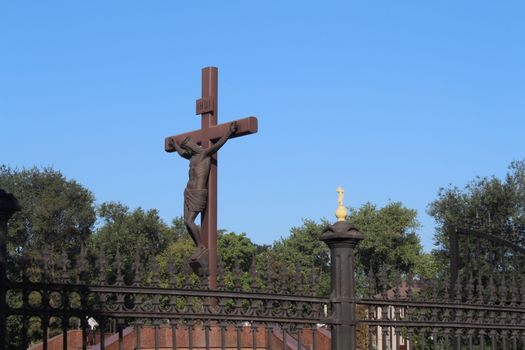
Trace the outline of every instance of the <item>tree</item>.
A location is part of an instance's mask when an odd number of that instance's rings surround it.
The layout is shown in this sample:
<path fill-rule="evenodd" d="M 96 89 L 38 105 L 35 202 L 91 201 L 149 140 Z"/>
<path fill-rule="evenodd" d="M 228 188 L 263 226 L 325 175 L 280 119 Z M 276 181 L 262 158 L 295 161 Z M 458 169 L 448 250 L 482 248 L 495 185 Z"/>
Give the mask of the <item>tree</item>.
<path fill-rule="evenodd" d="M 432 258 L 429 254 L 424 254 L 417 231 L 419 225 L 416 211 L 402 206 L 400 202 L 393 202 L 380 209 L 369 202 L 358 209 L 351 209 L 347 220 L 358 227 L 364 235 L 364 239 L 357 247 L 357 281 L 364 282 L 364 276 L 368 275 L 370 268 L 376 273 L 383 269 L 404 274 L 412 272 L 422 277 L 431 277 L 435 271 Z M 290 236 L 275 243 L 270 251 L 264 255 L 263 259 L 265 264 L 277 261 L 279 266 L 286 266 L 288 270 L 292 270 L 295 264 L 299 264 L 306 275 L 316 274 L 319 280 L 319 293 L 326 294 L 330 291 L 330 260 L 328 247 L 318 239 L 329 222 L 325 219 L 318 223 L 312 220 L 304 220 L 302 226 L 292 228 Z"/>
<path fill-rule="evenodd" d="M 98 253 L 101 249 L 107 261 L 113 261 L 118 250 L 126 271 L 125 276 L 130 279 L 131 273 L 131 267 L 137 255 L 144 262 L 164 251 L 175 238 L 176 234 L 162 221 L 156 209 L 145 210 L 141 208 L 132 210 L 120 203 L 116 202 L 110 202 L 101 204 L 98 210 L 99 217 L 102 222 L 102 226 L 98 228 L 92 238 L 91 245 Z"/>
<path fill-rule="evenodd" d="M 96 218 L 94 206 L 94 198 L 91 192 L 75 181 L 66 179 L 60 172 L 49 168 L 40 169 L 36 168 L 18 170 L 2 165 L 0 169 L 0 187 L 16 196 L 22 208 L 21 212 L 16 213 L 9 222 L 8 241 L 7 247 L 10 257 L 8 267 L 9 279 L 19 279 L 22 270 L 19 259 L 23 250 L 29 258 L 39 259 L 43 244 L 53 249 L 55 257 L 63 249 L 70 253 L 78 252 L 81 242 L 85 240 L 91 235 Z M 27 331 L 30 338 L 37 338 L 41 336 L 40 331 L 31 323 L 29 330 L 24 330 L 19 316 L 13 316 L 8 319 L 8 332 L 12 346 L 17 347 L 21 345 L 21 333 Z M 8 295 L 9 302 L 13 304 L 20 302 L 22 298 L 20 294 L 15 292 Z M 34 296 L 29 295 L 30 303 Z"/>
<path fill-rule="evenodd" d="M 162 283 L 166 284 L 170 278 L 169 273 L 168 263 L 172 263 L 175 268 L 173 272 L 179 275 L 184 271 L 184 265 L 189 263 L 189 259 L 194 251 L 195 247 L 193 242 L 188 234 L 182 217 L 178 217 L 173 220 L 168 232 L 169 238 L 170 236 L 169 242 L 165 249 L 159 253 L 156 257 L 162 276 Z M 179 278 L 178 282 L 183 282 Z"/>
<path fill-rule="evenodd" d="M 218 239 L 218 253 L 226 269 L 231 270 L 237 263 L 243 271 L 247 271 L 250 267 L 253 258 L 257 250 L 256 245 L 247 237 L 245 233 L 237 234 L 233 232 L 226 233 L 222 232 L 219 232 Z"/>
<path fill-rule="evenodd" d="M 324 229 L 329 223 L 325 219 L 318 223 L 313 220 L 304 219 L 302 225 L 298 227 L 293 227 L 290 231 L 290 236 L 274 243 L 273 247 L 265 254 L 262 264 L 265 265 L 272 264 L 275 270 L 281 270 L 285 269 L 288 273 L 292 273 L 299 266 L 306 281 L 311 282 L 312 276 L 318 280 L 318 285 L 313 287 L 318 288 L 318 292 L 323 295 L 327 295 L 330 289 L 330 263 L 329 250 L 326 244 L 319 240 Z"/>
<path fill-rule="evenodd" d="M 384 267 L 405 274 L 412 272 L 425 278 L 432 274 L 431 258 L 423 253 L 421 243 L 416 230 L 421 226 L 417 220 L 417 210 L 405 208 L 400 202 L 392 202 L 379 209 L 373 204 L 369 203 L 364 204 L 361 208 L 352 210 L 348 220 L 357 226 L 364 235 L 364 239 L 357 247 L 359 269 L 363 269 L 367 275 L 371 268 L 376 273 Z"/>
<path fill-rule="evenodd" d="M 524 236 L 520 230 L 506 230 L 510 227 L 522 227 L 525 223 L 525 160 L 512 162 L 504 179 L 500 179 L 494 176 L 490 177 L 477 177 L 463 188 L 452 186 L 439 189 L 438 198 L 429 205 L 428 214 L 433 216 L 437 224 L 435 237 L 437 248 L 433 252 L 440 266 L 444 267 L 448 266 L 450 259 L 447 228 L 451 225 L 465 226 L 477 221 L 479 229 L 500 237 L 504 239 L 518 243 Z M 481 261 L 489 261 L 493 267 L 499 265 L 496 261 L 504 255 L 499 251 L 495 251 L 495 246 L 479 239 L 473 240 L 465 237 L 460 245 L 460 255 L 466 264 L 476 264 Z M 512 259 L 523 259 L 511 252 L 512 258 L 509 262 L 511 268 L 518 268 L 524 261 L 514 263 Z M 475 258 L 469 251 L 475 252 Z"/>
<path fill-rule="evenodd" d="M 44 244 L 53 245 L 56 250 L 64 248 L 70 250 L 78 248 L 81 242 L 91 235 L 96 216 L 94 206 L 94 197 L 92 193 L 74 180 L 68 180 L 58 171 L 48 168 L 41 169 L 35 168 L 18 170 L 2 165 L 0 169 L 0 187 L 16 196 L 23 209 L 14 215 L 10 222 L 8 251 L 13 252 L 20 252 L 23 246 L 27 245 L 40 248 Z"/>

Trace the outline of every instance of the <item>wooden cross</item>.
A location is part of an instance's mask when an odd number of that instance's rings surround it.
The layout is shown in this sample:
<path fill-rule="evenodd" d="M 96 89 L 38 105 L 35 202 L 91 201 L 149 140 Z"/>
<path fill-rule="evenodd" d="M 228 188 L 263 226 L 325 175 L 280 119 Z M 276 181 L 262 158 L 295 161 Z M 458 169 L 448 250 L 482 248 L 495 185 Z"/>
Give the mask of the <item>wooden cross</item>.
<path fill-rule="evenodd" d="M 180 144 L 186 137 L 190 137 L 192 141 L 200 145 L 204 148 L 208 148 L 230 129 L 231 122 L 229 122 L 218 125 L 218 69 L 215 67 L 207 67 L 202 69 L 202 98 L 196 101 L 196 114 L 202 116 L 201 123 L 201 129 L 165 138 L 165 152 L 176 152 L 172 144 L 174 140 Z M 212 157 L 211 167 L 208 180 L 208 197 L 206 209 L 201 217 L 201 235 L 203 243 L 208 249 L 209 253 L 209 289 L 216 289 L 217 283 L 217 152 Z M 257 119 L 254 117 L 249 117 L 240 120 L 236 120 L 237 130 L 235 134 L 230 137 L 233 138 L 256 133 L 258 128 Z"/>

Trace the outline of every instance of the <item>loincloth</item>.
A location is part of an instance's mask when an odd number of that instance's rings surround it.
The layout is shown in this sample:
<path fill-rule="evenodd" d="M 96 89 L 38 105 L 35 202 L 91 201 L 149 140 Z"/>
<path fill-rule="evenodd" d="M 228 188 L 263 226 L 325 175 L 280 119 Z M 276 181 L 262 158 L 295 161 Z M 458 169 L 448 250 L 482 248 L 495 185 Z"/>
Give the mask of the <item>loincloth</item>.
<path fill-rule="evenodd" d="M 185 189 L 184 194 L 184 204 L 186 208 L 190 211 L 195 212 L 202 212 L 206 208 L 208 193 L 208 189 Z"/>

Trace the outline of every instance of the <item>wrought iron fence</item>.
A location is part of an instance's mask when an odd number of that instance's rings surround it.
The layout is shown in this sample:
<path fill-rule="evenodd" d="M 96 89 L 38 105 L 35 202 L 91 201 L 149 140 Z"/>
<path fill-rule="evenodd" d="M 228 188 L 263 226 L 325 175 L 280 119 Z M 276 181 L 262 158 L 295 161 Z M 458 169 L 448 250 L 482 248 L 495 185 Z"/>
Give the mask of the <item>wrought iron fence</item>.
<path fill-rule="evenodd" d="M 321 237 L 331 248 L 332 278 L 332 288 L 331 301 L 333 313 L 331 324 L 332 332 L 332 349 L 379 349 L 488 349 L 492 350 L 525 349 L 525 277 L 514 270 L 496 270 L 488 275 L 484 269 L 474 270 L 469 266 L 451 283 L 451 278 L 442 273 L 442 279 L 428 280 L 414 277 L 411 273 L 405 274 L 383 268 L 377 274 L 369 273 L 365 296 L 359 297 L 351 286 L 355 283 L 354 255 L 356 246 L 363 237 L 355 227 L 345 222 L 330 226 Z"/>
<path fill-rule="evenodd" d="M 180 267 L 171 258 L 162 270 L 154 256 L 146 258 L 138 252 L 132 264 L 127 265 L 118 250 L 114 257 L 107 257 L 103 251 L 88 251 L 83 244 L 78 251 L 56 251 L 49 247 L 29 247 L 8 255 L 4 247 L 2 255 L 2 277 L 0 284 L 3 301 L 0 305 L 2 327 L 1 348 L 16 348 L 27 349 L 32 343 L 43 343 L 33 349 L 49 349 L 54 348 L 71 349 L 106 348 L 130 349 L 151 348 L 207 348 L 287 348 L 293 344 L 298 349 L 317 349 L 320 321 L 323 317 L 329 299 L 316 296 L 312 281 L 316 276 L 307 276 L 301 271 L 273 270 L 270 263 L 264 271 L 257 271 L 255 264 L 247 271 L 242 271 L 238 265 L 231 271 L 226 271 L 222 265 L 218 267 L 218 288 L 209 290 L 207 276 L 198 276 L 192 273 L 187 263 Z M 5 242 L 8 215 L 4 215 L 0 234 Z"/>
<path fill-rule="evenodd" d="M 454 283 L 455 279 L 462 274 L 468 274 L 472 271 L 482 271 L 484 275 L 507 274 L 512 273 L 517 274 L 521 274 L 525 273 L 525 228 L 520 225 L 509 222 L 501 223 L 497 225 L 491 221 L 486 222 L 479 220 L 473 222 L 466 222 L 460 226 L 451 225 L 447 228 L 449 240 L 451 281 Z"/>
<path fill-rule="evenodd" d="M 513 275 L 494 278 L 472 273 L 467 279 L 458 279 L 452 289 L 448 280 L 421 281 L 410 278 L 399 279 L 393 288 L 371 288 L 371 294 L 357 301 L 362 310 L 358 323 L 366 328 L 364 338 L 368 349 L 525 349 L 525 277 Z M 380 285 L 385 286 L 391 285 L 390 281 L 382 280 Z"/>
<path fill-rule="evenodd" d="M 463 227 L 449 226 L 450 271 L 441 274 L 443 278 L 434 280 L 416 280 L 409 275 L 402 279 L 400 273 L 394 274 L 383 271 L 377 276 L 369 276 L 369 294 L 358 302 L 366 312 L 362 313 L 359 323 L 366 327 L 366 339 L 369 349 L 525 349 L 525 277 L 523 273 L 524 250 L 522 245 L 524 233 L 521 227 L 509 223 L 497 226 L 491 223 L 478 222 L 466 222 Z"/>
<path fill-rule="evenodd" d="M 185 263 L 183 270 L 171 260 L 161 269 L 155 258 L 138 254 L 132 263 L 127 264 L 118 252 L 114 257 L 108 257 L 92 248 L 58 252 L 49 247 L 29 248 L 6 254 L 7 220 L 17 208 L 14 198 L 0 191 L 0 348 L 43 349 L 279 349 L 287 350 L 398 349 L 525 349 L 525 277 L 512 270 L 487 275 L 466 265 L 466 270 L 451 284 L 449 278 L 426 280 L 385 270 L 369 275 L 364 289 L 368 295 L 356 296 L 354 250 L 363 236 L 355 227 L 345 222 L 339 222 L 326 228 L 321 238 L 330 247 L 331 265 L 331 292 L 329 297 L 318 297 L 315 292 L 316 279 L 305 275 L 300 269 L 273 271 L 271 266 L 259 272 L 254 264 L 248 272 L 236 267 L 231 272 L 219 267 L 218 289 L 209 290 L 206 276 L 195 276 Z"/>
<path fill-rule="evenodd" d="M 323 315 L 324 307 L 329 301 L 306 292 L 308 286 L 300 270 L 290 275 L 276 274 L 270 270 L 258 275 L 254 266 L 250 272 L 243 272 L 237 268 L 233 273 L 219 269 L 218 290 L 209 290 L 207 278 L 194 275 L 188 270 L 162 278 L 154 257 L 144 264 L 136 262 L 129 284 L 125 281 L 124 270 L 129 267 L 123 265 L 118 253 L 114 261 L 106 261 L 101 253 L 97 262 L 97 268 L 89 274 L 93 279 L 86 279 L 86 253 L 82 251 L 74 262 L 70 260 L 67 253 L 60 254 L 56 262 L 45 248 L 42 254 L 36 254 L 38 258 L 28 259 L 26 255 L 21 256 L 21 273 L 12 280 L 2 281 L 2 287 L 6 292 L 6 304 L 2 310 L 8 316 L 7 321 L 16 324 L 6 338 L 7 344 L 19 344 L 23 348 L 41 336 L 44 344 L 48 341 L 50 329 L 55 332 L 60 328 L 63 343 L 68 344 L 68 331 L 75 327 L 81 330 L 82 348 L 87 348 L 90 338 L 96 340 L 104 349 L 106 334 L 119 332 L 119 342 L 124 343 L 123 331 L 130 328 L 135 332 L 136 348 L 140 348 L 142 328 L 153 329 L 154 348 L 160 348 L 160 333 L 168 328 L 172 338 L 170 347 L 196 347 L 191 342 L 196 332 L 202 332 L 205 342 L 203 347 L 210 348 L 212 340 L 219 336 L 221 347 L 234 335 L 240 347 L 246 328 L 252 335 L 251 347 L 256 348 L 261 341 L 265 344 L 280 336 L 286 345 L 286 337 L 293 338 L 298 344 L 309 343 L 316 348 L 316 339 L 308 339 L 318 336 L 315 330 Z M 187 339 L 185 345 L 177 344 L 176 333 L 183 328 Z M 97 334 L 88 333 L 89 318 L 97 321 Z M 175 271 L 171 261 L 167 267 L 167 271 Z M 288 289 L 290 279 L 294 279 L 293 290 Z M 264 341 L 258 334 L 266 334 Z M 212 331 L 218 334 L 210 336 Z"/>

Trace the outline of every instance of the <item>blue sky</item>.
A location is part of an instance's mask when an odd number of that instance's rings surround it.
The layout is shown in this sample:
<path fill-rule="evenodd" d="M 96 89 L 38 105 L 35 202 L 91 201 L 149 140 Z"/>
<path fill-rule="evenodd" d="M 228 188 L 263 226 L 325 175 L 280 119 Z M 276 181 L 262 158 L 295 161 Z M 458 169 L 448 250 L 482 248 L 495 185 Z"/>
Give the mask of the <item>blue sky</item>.
<path fill-rule="evenodd" d="M 271 243 L 301 223 L 301 218 L 333 218 L 339 185 L 346 189 L 345 205 L 356 207 L 368 201 L 381 205 L 398 200 L 408 207 L 417 209 L 423 226 L 420 232 L 426 251 L 432 248 L 434 222 L 424 213 L 440 188 L 451 183 L 461 187 L 477 175 L 504 175 L 510 161 L 524 158 L 525 64 L 525 1 L 398 1 L 187 1 L 4 1 L 0 6 L 0 162 L 14 167 L 51 166 L 93 190 L 98 202 L 117 200 L 131 207 L 157 208 L 166 221 L 182 214 L 182 194 L 187 178 L 186 161 L 163 151 L 163 137 L 199 128 L 199 117 L 194 115 L 195 99 L 200 98 L 200 69 L 210 65 L 219 67 L 219 122 L 255 115 L 259 120 L 259 134 L 230 141 L 220 152 L 219 189 L 219 227 L 246 233 L 255 243 Z"/>

